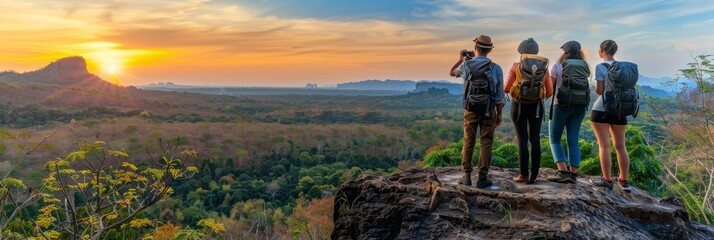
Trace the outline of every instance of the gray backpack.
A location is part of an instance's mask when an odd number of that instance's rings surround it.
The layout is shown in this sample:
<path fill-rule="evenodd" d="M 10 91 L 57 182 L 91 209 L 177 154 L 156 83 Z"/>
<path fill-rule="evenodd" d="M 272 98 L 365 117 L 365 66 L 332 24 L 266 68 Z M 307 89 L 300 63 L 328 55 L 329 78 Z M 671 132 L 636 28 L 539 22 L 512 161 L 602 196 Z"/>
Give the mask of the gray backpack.
<path fill-rule="evenodd" d="M 465 110 L 474 112 L 478 115 L 483 116 L 490 117 L 493 110 L 495 110 L 495 104 L 491 102 L 493 93 L 491 83 L 491 72 L 493 63 L 489 60 L 474 60 L 469 60 L 464 63 L 464 67 L 468 68 L 470 72 L 470 77 L 465 81 L 464 92 L 462 103 Z"/>
<path fill-rule="evenodd" d="M 603 64 L 608 70 L 607 78 L 605 81 L 607 91 L 603 95 L 603 104 L 606 113 L 620 117 L 633 115 L 632 116 L 636 117 L 639 111 L 639 105 L 638 101 L 639 97 L 636 87 L 637 82 L 639 77 L 637 64 L 627 62 L 618 62 L 616 61 L 611 64 L 603 63 Z"/>

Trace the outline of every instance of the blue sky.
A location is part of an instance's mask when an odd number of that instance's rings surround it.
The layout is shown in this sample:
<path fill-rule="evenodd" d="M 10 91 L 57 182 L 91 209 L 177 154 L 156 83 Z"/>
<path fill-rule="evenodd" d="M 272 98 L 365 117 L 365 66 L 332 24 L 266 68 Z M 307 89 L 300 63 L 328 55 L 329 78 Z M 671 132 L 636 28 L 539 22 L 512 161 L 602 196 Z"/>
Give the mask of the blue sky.
<path fill-rule="evenodd" d="M 7 10 L 0 18 L 1 45 L 14 47 L 1 50 L 0 61 L 1 68 L 24 71 L 38 68 L 50 61 L 65 55 L 83 55 L 90 61 L 91 70 L 115 69 L 116 77 L 129 84 L 169 81 L 183 84 L 265 86 L 301 86 L 310 81 L 322 86 L 367 79 L 458 80 L 448 77 L 448 70 L 456 60 L 460 50 L 473 47 L 472 39 L 479 34 L 491 35 L 496 47 L 490 55 L 495 62 L 507 66 L 518 59 L 517 46 L 522 40 L 531 37 L 538 41 L 543 56 L 555 60 L 562 52 L 559 48 L 565 41 L 576 40 L 582 44 L 590 62 L 598 63 L 597 47 L 604 39 L 613 39 L 621 46 L 616 58 L 638 63 L 642 74 L 654 77 L 673 77 L 690 60 L 689 51 L 699 54 L 714 54 L 714 1 L 528 1 L 512 0 L 490 1 L 452 0 L 419 1 L 395 0 L 374 1 L 282 0 L 256 0 L 56 1 L 38 0 L 16 1 L 0 0 L 0 7 Z"/>
<path fill-rule="evenodd" d="M 468 41 L 476 34 L 490 34 L 499 45 L 514 51 L 499 48 L 494 55 L 497 60 L 516 59 L 515 47 L 519 41 L 531 36 L 541 43 L 542 54 L 554 58 L 560 53 L 558 47 L 564 42 L 570 40 L 580 41 L 588 51 L 589 59 L 598 62 L 596 49 L 600 41 L 613 38 L 621 45 L 619 57 L 641 63 L 643 73 L 655 76 L 674 76 L 689 58 L 689 50 L 693 50 L 695 54 L 712 53 L 714 45 L 714 33 L 710 30 L 714 20 L 714 2 L 708 1 L 519 1 L 515 0 L 493 1 L 442 0 L 432 1 L 380 1 L 376 0 L 358 1 L 330 1 L 326 0 L 288 1 L 244 1 L 233 1 L 236 5 L 245 3 L 258 10 L 265 16 L 280 16 L 286 18 L 311 18 L 338 21 L 381 20 L 405 23 L 408 27 L 404 30 L 426 31 L 439 37 L 433 41 L 450 42 L 464 41 L 463 47 L 470 47 Z"/>
<path fill-rule="evenodd" d="M 434 8 L 433 4 L 426 1 L 394 0 L 388 0 L 380 1 L 376 0 L 354 1 L 314 0 L 303 1 L 301 0 L 283 0 L 275 1 L 238 0 L 234 1 L 224 1 L 230 3 L 246 6 L 260 10 L 262 16 L 288 16 L 294 18 L 343 19 L 341 20 L 356 19 L 372 19 L 395 20 L 409 21 L 419 18 L 414 14 L 420 11 L 427 11 Z"/>

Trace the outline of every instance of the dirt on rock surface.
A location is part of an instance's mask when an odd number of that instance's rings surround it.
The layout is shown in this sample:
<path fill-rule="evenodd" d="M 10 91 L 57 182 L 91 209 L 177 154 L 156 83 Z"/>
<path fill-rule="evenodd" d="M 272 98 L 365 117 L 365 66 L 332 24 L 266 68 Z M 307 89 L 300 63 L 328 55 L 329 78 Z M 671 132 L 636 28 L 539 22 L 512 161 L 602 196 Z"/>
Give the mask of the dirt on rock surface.
<path fill-rule="evenodd" d="M 641 189 L 634 189 L 629 194 L 616 187 L 612 190 L 591 186 L 587 177 L 581 178 L 574 184 L 549 183 L 545 177 L 556 172 L 551 169 L 541 169 L 537 183 L 529 185 L 514 182 L 509 179 L 517 175 L 517 169 L 501 169 L 493 167 L 488 175 L 495 185 L 485 189 L 457 184 L 462 172 L 457 168 L 413 169 L 389 176 L 365 175 L 343 184 L 336 195 L 332 239 L 714 239 L 714 227 L 690 220 L 681 202 L 674 198 L 657 199 Z"/>

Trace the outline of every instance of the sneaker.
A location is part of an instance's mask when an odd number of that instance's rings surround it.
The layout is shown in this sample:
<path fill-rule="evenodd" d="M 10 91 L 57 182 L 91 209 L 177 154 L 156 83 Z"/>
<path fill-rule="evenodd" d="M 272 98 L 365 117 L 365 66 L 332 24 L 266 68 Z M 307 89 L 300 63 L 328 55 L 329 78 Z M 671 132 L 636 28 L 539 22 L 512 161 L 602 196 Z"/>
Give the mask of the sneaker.
<path fill-rule="evenodd" d="M 472 185 L 471 174 L 470 172 L 464 172 L 464 174 L 460 180 L 459 183 L 463 185 L 470 186 Z"/>
<path fill-rule="evenodd" d="M 582 177 L 583 175 L 583 173 L 582 172 L 572 173 L 571 171 L 571 175 L 570 173 L 571 179 L 574 180 L 572 181 L 576 183 L 577 182 L 577 178 Z"/>
<path fill-rule="evenodd" d="M 624 191 L 630 193 L 633 187 L 630 183 L 630 182 L 626 180 L 624 181 L 619 181 L 618 179 L 619 185 L 622 189 Z"/>
<path fill-rule="evenodd" d="M 476 186 L 479 188 L 485 188 L 490 186 L 493 184 L 492 181 L 488 180 L 486 176 L 484 175 L 479 175 L 478 182 L 477 180 Z"/>
<path fill-rule="evenodd" d="M 570 183 L 574 182 L 571 177 L 570 174 L 571 176 L 570 172 L 564 171 L 559 171 L 554 175 L 548 176 L 546 180 L 560 183 Z"/>
<path fill-rule="evenodd" d="M 601 176 L 600 178 L 594 179 L 590 179 L 590 182 L 594 185 L 600 187 L 605 187 L 609 189 L 613 189 L 613 183 L 612 181 L 608 182 L 603 178 Z"/>

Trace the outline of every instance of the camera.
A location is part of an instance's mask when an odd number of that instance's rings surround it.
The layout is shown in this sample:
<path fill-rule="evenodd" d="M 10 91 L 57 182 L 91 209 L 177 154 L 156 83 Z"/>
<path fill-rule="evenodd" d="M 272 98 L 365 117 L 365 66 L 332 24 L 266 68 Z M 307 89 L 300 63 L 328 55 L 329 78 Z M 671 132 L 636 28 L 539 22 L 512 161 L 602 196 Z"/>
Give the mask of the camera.
<path fill-rule="evenodd" d="M 466 59 L 470 59 L 474 57 L 475 55 L 474 51 L 469 51 L 465 49 L 463 49 L 462 51 L 461 49 L 460 55 Z"/>

